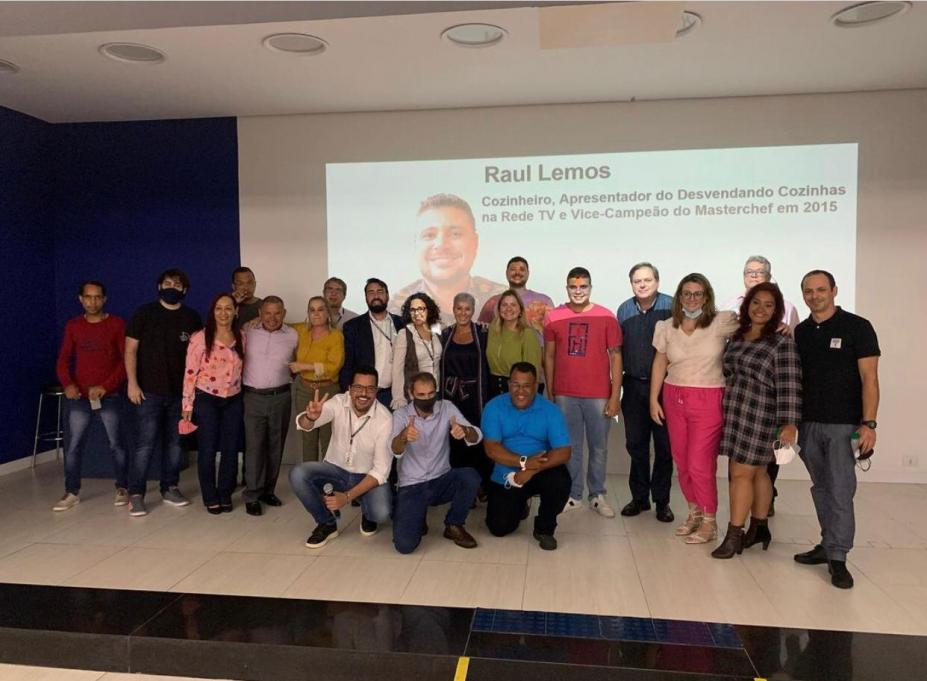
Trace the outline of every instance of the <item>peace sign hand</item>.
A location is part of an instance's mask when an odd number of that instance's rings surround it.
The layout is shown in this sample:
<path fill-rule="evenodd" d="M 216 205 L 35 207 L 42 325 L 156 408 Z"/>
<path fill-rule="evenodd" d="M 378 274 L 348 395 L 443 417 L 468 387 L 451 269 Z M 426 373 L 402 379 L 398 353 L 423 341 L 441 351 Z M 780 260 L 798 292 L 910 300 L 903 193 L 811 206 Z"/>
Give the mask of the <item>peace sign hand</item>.
<path fill-rule="evenodd" d="M 453 415 L 450 419 L 450 434 L 454 439 L 459 440 L 463 439 L 466 435 L 466 429 L 462 426 L 457 423 L 456 418 Z"/>
<path fill-rule="evenodd" d="M 321 415 L 324 403 L 330 398 L 331 394 L 326 394 L 320 400 L 319 390 L 315 389 L 313 400 L 310 400 L 306 407 L 305 413 L 308 419 L 315 422 Z"/>

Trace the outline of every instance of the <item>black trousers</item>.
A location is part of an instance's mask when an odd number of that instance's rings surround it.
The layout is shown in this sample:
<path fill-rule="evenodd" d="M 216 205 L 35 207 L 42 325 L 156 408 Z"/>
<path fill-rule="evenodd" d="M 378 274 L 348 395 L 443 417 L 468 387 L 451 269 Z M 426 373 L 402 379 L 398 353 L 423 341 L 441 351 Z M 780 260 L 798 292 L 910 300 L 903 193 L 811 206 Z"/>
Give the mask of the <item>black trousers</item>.
<path fill-rule="evenodd" d="M 572 479 L 564 464 L 537 473 L 521 488 L 514 487 L 506 489 L 503 485 L 493 482 L 489 483 L 486 523 L 493 536 L 504 536 L 516 530 L 521 522 L 528 499 L 537 494 L 540 498 L 540 506 L 534 522 L 534 530 L 540 534 L 553 535 L 557 525 L 557 516 L 563 509 L 569 496 Z"/>
<path fill-rule="evenodd" d="M 633 498 L 641 502 L 649 502 L 651 497 L 656 504 L 669 504 L 670 491 L 672 480 L 673 464 L 666 427 L 657 425 L 651 418 L 649 404 L 650 381 L 642 381 L 626 376 L 623 382 L 622 411 L 625 423 L 626 446 L 631 459 L 629 486 Z M 654 453 L 652 472 L 650 462 L 650 443 L 653 438 Z"/>

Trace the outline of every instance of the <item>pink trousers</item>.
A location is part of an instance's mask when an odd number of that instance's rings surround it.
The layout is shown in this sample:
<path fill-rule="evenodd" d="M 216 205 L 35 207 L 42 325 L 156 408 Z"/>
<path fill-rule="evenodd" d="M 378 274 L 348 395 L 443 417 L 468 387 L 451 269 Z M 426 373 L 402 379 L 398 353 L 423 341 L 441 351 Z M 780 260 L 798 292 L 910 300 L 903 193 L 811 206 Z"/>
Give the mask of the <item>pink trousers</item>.
<path fill-rule="evenodd" d="M 707 514 L 715 514 L 718 506 L 716 477 L 717 459 L 723 424 L 723 388 L 683 387 L 665 383 L 663 389 L 663 408 L 673 457 L 682 491 L 687 501 L 695 504 Z"/>

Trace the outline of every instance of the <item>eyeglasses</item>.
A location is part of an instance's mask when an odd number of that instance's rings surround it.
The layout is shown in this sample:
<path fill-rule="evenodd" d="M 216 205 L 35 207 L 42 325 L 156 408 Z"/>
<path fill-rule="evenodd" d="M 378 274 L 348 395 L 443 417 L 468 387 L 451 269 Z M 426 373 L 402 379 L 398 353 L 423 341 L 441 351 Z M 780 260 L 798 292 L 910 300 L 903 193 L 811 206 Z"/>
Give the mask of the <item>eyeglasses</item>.
<path fill-rule="evenodd" d="M 744 276 L 753 277 L 759 277 L 767 275 L 768 273 L 765 269 L 756 270 L 752 269 L 748 269 L 743 272 Z"/>
<path fill-rule="evenodd" d="M 568 285 L 567 288 L 570 291 L 578 292 L 587 291 L 591 288 L 591 285 L 587 284 L 583 285 Z"/>
<path fill-rule="evenodd" d="M 692 299 L 696 300 L 701 299 L 706 295 L 704 291 L 681 291 L 681 297 L 685 299 Z"/>
<path fill-rule="evenodd" d="M 409 310 L 411 314 L 424 314 L 427 312 L 427 308 L 423 306 L 424 307 L 410 307 Z"/>
<path fill-rule="evenodd" d="M 359 384 L 351 384 L 349 388 L 351 392 L 358 393 L 374 394 L 378 392 L 378 386 L 367 386 Z"/>

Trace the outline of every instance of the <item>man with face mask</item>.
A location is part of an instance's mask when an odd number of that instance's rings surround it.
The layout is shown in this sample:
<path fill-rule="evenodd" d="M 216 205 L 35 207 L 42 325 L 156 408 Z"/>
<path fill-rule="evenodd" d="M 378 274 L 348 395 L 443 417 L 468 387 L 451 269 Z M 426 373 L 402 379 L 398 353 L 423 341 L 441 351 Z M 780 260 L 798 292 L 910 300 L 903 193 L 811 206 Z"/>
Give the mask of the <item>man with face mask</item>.
<path fill-rule="evenodd" d="M 437 386 L 433 374 L 422 372 L 410 377 L 412 402 L 393 413 L 391 452 L 400 460 L 397 500 L 394 513 L 393 540 L 396 550 L 405 555 L 414 551 L 427 531 L 426 516 L 428 507 L 451 503 L 445 519 L 444 537 L 463 548 L 476 548 L 477 542 L 463 527 L 481 481 L 479 473 L 473 468 L 452 468 L 450 464 L 450 436 L 473 446 L 483 440 L 481 431 L 469 423 L 454 404 L 448 400 L 436 401 Z"/>
<path fill-rule="evenodd" d="M 177 488 L 182 455 L 178 427 L 181 416 L 181 400 L 187 346 L 190 336 L 203 326 L 200 314 L 181 303 L 189 290 L 189 278 L 181 269 L 171 268 L 162 273 L 157 280 L 158 301 L 143 305 L 134 314 L 127 329 L 125 360 L 128 383 L 128 398 L 136 408 L 136 448 L 131 457 L 129 476 L 129 514 L 135 517 L 147 515 L 144 497 L 147 484 L 147 473 L 155 445 L 163 438 L 160 490 L 165 503 L 175 506 L 187 506 L 190 502 Z"/>
<path fill-rule="evenodd" d="M 544 365 L 551 396 L 563 412 L 570 432 L 572 455 L 567 465 L 572 478 L 572 489 L 564 510 L 569 511 L 581 507 L 583 495 L 583 440 L 585 435 L 589 453 L 587 478 L 590 507 L 604 517 L 612 518 L 616 515 L 606 498 L 607 439 L 610 420 L 620 412 L 620 392 L 623 370 L 621 350 L 622 334 L 616 318 L 609 310 L 591 302 L 591 274 L 584 267 L 573 267 L 567 276 L 568 303 L 559 306 L 548 314 L 544 327 L 545 352 Z"/>
<path fill-rule="evenodd" d="M 376 278 L 371 278 L 366 281 L 364 291 L 368 309 L 368 314 L 351 319 L 344 324 L 343 330 L 345 350 L 345 360 L 339 375 L 339 381 L 342 392 L 347 390 L 351 382 L 356 368 L 360 366 L 372 366 L 377 369 L 379 380 L 377 399 L 385 406 L 389 406 L 391 399 L 393 343 L 398 330 L 402 328 L 402 319 L 397 315 L 387 312 L 387 304 L 389 293 L 386 283 Z"/>

